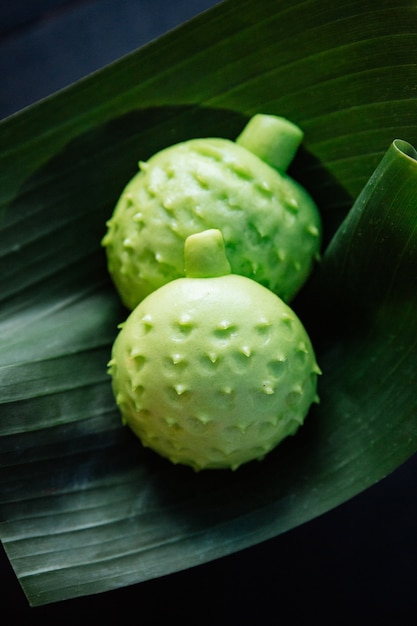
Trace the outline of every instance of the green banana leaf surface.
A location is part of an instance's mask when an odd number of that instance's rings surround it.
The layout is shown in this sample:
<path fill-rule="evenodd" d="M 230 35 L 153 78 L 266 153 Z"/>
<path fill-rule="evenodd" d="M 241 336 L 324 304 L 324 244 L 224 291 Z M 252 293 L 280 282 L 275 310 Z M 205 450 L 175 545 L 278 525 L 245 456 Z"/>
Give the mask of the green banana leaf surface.
<path fill-rule="evenodd" d="M 411 1 L 299 0 L 289 4 L 280 0 L 228 0 L 108 67 L 8 119 L 0 125 L 0 361 L 1 541 L 31 605 L 39 605 L 122 587 L 203 563 L 274 537 L 333 508 L 385 477 L 417 451 L 416 385 L 417 381 L 417 152 L 417 4 Z M 109 278 L 101 238 L 121 190 L 137 169 L 137 163 L 165 146 L 191 137 L 220 136 L 235 139 L 251 115 L 260 112 L 283 115 L 302 127 L 306 137 L 289 173 L 307 188 L 320 207 L 324 228 L 323 258 L 293 304 L 312 338 L 323 374 L 319 382 L 320 404 L 313 407 L 302 429 L 260 462 L 252 462 L 233 472 L 218 471 L 195 473 L 188 468 L 175 466 L 145 448 L 120 421 L 106 369 L 118 325 L 127 316 Z"/>

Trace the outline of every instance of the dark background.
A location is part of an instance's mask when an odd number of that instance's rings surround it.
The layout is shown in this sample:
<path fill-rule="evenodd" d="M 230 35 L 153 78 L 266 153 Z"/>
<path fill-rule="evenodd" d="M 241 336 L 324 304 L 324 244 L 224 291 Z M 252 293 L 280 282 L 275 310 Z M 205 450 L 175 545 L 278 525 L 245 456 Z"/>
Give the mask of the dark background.
<path fill-rule="evenodd" d="M 44 624 L 97 624 L 105 619 L 113 624 L 133 622 L 146 625 L 166 621 L 171 623 L 176 620 L 198 626 L 273 623 L 288 626 L 313 623 L 363 626 L 417 624 L 417 583 L 416 568 L 417 546 L 417 455 L 393 474 L 359 496 L 325 515 L 281 536 L 236 554 L 192 569 L 123 589 L 37 608 L 30 608 L 3 550 L 0 556 L 1 617 L 4 626 L 26 624 L 38 619 Z M 210 0 L 5 0 L 0 0 L 0 120 L 118 58 L 217 3 Z"/>

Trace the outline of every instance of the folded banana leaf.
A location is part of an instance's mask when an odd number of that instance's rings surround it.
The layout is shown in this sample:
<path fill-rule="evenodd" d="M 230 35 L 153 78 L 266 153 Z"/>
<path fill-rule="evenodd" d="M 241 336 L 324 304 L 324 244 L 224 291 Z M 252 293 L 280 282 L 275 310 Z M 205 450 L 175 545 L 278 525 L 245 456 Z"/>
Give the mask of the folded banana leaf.
<path fill-rule="evenodd" d="M 414 1 L 308 1 L 226 0 L 206 13 L 99 72 L 12 117 L 0 124 L 0 362 L 1 540 L 31 605 L 39 605 L 122 587 L 203 563 L 271 538 L 330 510 L 385 477 L 416 452 L 417 310 L 417 111 L 416 83 L 417 9 Z M 302 429 L 265 458 L 232 471 L 200 472 L 174 466 L 145 448 L 121 423 L 105 368 L 118 325 L 126 316 L 108 275 L 101 239 L 120 191 L 143 160 L 165 146 L 188 138 L 214 135 L 235 138 L 256 111 L 286 116 L 304 129 L 306 139 L 289 172 L 307 188 L 321 208 L 325 234 L 322 261 L 293 305 L 312 337 L 321 370 L 320 405 L 314 407 Z"/>

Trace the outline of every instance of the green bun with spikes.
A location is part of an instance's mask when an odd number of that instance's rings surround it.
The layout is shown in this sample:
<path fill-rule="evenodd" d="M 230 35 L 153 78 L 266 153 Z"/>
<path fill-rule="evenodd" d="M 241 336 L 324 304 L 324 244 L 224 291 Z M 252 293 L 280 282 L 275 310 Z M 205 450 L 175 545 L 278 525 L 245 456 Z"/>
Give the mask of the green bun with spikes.
<path fill-rule="evenodd" d="M 169 281 L 184 276 L 183 247 L 188 235 L 216 227 L 223 232 L 228 257 L 233 273 L 252 278 L 289 302 L 306 281 L 319 254 L 321 242 L 321 221 L 317 206 L 305 189 L 285 173 L 303 138 L 301 129 L 283 118 L 262 114 L 253 116 L 235 142 L 218 138 L 193 139 L 164 149 L 140 165 L 140 170 L 126 186 L 107 225 L 107 231 L 102 242 L 106 251 L 109 272 L 124 304 L 131 310 L 147 295 Z"/>
<path fill-rule="evenodd" d="M 116 338 L 109 367 L 114 395 L 123 419 L 146 446 L 175 463 L 191 466 L 193 470 L 235 468 L 254 459 L 261 459 L 286 437 L 295 433 L 304 421 L 312 403 L 317 401 L 317 378 L 320 372 L 309 337 L 301 322 L 291 308 L 272 292 L 251 279 L 230 273 L 221 231 L 212 229 L 190 236 L 185 243 L 185 277 L 166 284 L 145 298 L 130 314 Z"/>

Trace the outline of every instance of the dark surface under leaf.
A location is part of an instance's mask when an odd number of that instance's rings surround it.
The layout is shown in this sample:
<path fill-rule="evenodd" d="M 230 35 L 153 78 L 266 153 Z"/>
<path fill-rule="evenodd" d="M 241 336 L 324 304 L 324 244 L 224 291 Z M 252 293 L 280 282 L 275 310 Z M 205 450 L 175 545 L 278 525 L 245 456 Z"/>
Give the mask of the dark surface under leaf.
<path fill-rule="evenodd" d="M 275 536 L 338 505 L 388 474 L 416 451 L 416 314 L 417 218 L 415 150 L 406 141 L 417 144 L 416 98 L 413 91 L 417 74 L 411 51 L 417 43 L 415 3 L 346 2 L 337 4 L 312 2 L 226 2 L 193 22 L 75 86 L 5 122 L 1 127 L 0 318 L 2 540 L 29 601 L 35 605 L 120 587 L 214 559 Z M 286 115 L 304 128 L 307 137 L 291 171 L 310 190 L 323 211 L 326 249 L 321 266 L 293 304 L 313 338 L 323 375 L 320 382 L 321 404 L 313 409 L 303 429 L 260 463 L 251 463 L 235 472 L 192 473 L 188 468 L 174 467 L 143 448 L 121 423 L 112 398 L 106 365 L 118 323 L 126 317 L 108 277 L 100 241 L 118 194 L 136 169 L 136 163 L 164 146 L 189 137 L 215 135 L 235 138 L 251 114 L 257 111 Z M 349 209 L 386 152 L 384 159 L 344 222 Z"/>

